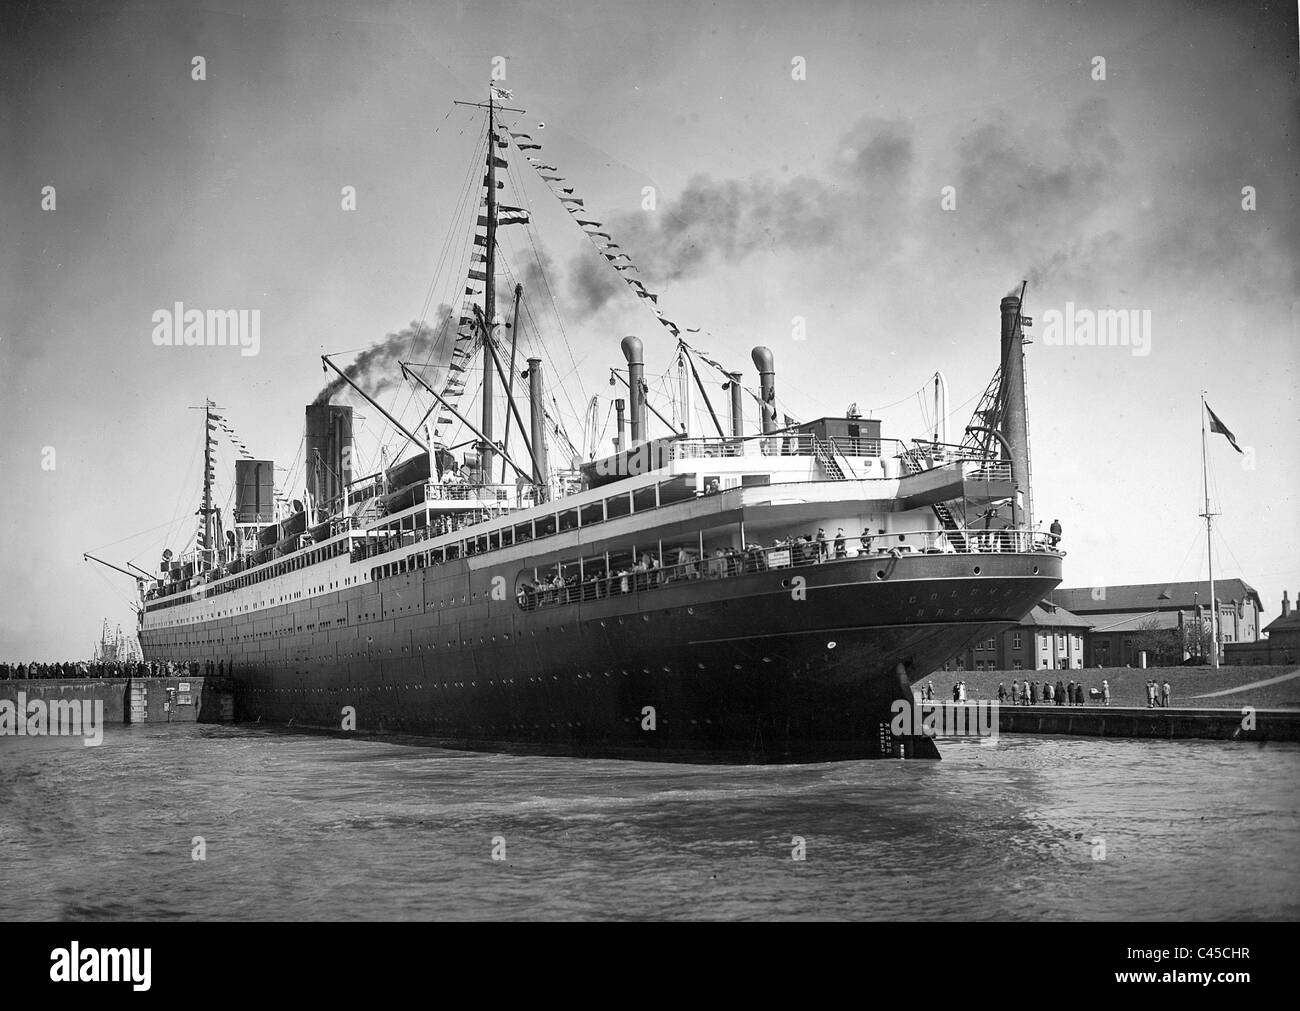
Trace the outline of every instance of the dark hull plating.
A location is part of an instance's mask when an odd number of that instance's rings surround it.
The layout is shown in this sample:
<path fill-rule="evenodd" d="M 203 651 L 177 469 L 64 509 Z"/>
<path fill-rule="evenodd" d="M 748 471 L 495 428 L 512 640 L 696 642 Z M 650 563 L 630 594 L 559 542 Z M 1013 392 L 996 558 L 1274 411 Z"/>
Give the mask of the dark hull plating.
<path fill-rule="evenodd" d="M 1014 623 L 1061 580 L 1060 557 L 1040 553 L 857 558 L 715 580 L 683 581 L 619 596 L 526 611 L 485 591 L 496 574 L 513 586 L 515 570 L 475 569 L 462 562 L 417 571 L 260 611 L 141 634 L 147 659 L 211 660 L 234 673 L 237 718 L 342 730 L 350 706 L 358 732 L 419 734 L 443 745 L 481 750 L 544 752 L 563 755 L 778 762 L 893 756 L 938 757 L 932 740 L 889 736 L 890 705 L 967 644 Z"/>

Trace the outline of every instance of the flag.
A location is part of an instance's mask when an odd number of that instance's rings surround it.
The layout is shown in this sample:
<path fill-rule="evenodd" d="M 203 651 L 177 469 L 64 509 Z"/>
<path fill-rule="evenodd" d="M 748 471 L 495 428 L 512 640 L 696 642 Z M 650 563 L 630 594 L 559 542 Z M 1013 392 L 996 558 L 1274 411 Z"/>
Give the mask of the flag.
<path fill-rule="evenodd" d="M 497 221 L 498 225 L 521 224 L 528 224 L 530 219 L 527 211 L 521 208 L 504 205 L 499 205 Z"/>
<path fill-rule="evenodd" d="M 1244 454 L 1244 452 L 1238 444 L 1234 435 L 1223 423 L 1213 411 L 1206 402 L 1205 406 L 1210 418 L 1210 431 L 1216 433 L 1223 434 L 1238 453 Z"/>
<path fill-rule="evenodd" d="M 513 100 L 513 94 L 511 90 L 492 84 L 490 87 L 492 97 L 498 100 Z"/>

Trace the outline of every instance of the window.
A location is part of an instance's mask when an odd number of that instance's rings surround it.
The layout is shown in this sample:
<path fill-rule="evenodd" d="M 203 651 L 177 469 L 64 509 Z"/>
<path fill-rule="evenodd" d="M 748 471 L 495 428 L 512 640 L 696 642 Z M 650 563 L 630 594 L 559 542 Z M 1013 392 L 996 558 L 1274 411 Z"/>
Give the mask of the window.
<path fill-rule="evenodd" d="M 986 641 L 985 648 L 989 651 L 996 649 L 995 638 L 991 637 Z"/>
<path fill-rule="evenodd" d="M 1019 632 L 1014 632 L 1012 638 L 1012 648 L 1016 650 L 1022 649 L 1022 634 Z"/>
<path fill-rule="evenodd" d="M 1022 661 L 1019 659 L 1015 659 L 1013 662 L 1013 670 L 1022 670 Z"/>

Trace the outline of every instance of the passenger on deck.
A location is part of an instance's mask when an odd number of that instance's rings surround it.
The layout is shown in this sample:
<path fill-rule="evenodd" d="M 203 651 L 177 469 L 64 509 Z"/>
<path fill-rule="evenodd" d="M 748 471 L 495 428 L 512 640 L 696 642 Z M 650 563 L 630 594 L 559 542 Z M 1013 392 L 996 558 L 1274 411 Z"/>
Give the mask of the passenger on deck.
<path fill-rule="evenodd" d="M 847 550 L 845 537 L 843 528 L 839 527 L 834 542 L 834 557 L 838 559 L 847 557 Z"/>

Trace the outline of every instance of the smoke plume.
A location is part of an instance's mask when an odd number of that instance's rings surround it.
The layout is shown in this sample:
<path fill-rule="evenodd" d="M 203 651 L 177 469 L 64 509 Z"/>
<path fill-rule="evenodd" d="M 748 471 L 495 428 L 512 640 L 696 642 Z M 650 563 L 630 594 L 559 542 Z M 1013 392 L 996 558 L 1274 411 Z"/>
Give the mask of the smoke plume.
<path fill-rule="evenodd" d="M 609 220 L 609 230 L 632 256 L 643 279 L 652 286 L 697 275 L 715 261 L 735 262 L 756 254 L 823 248 L 847 235 L 868 228 L 882 237 L 894 222 L 897 194 L 911 171 L 914 156 L 909 125 L 869 118 L 859 121 L 842 139 L 829 182 L 806 176 L 777 181 L 762 179 L 719 179 L 697 174 L 674 200 L 661 197 L 656 210 L 618 213 Z M 624 287 L 596 256 L 584 252 L 569 266 L 569 295 L 582 313 L 598 310 Z"/>
<path fill-rule="evenodd" d="M 451 325 L 452 307 L 442 303 L 435 312 L 435 323 L 415 321 L 401 331 L 387 334 L 384 340 L 362 352 L 343 371 L 348 378 L 372 398 L 402 383 L 399 361 L 446 366 L 454 340 L 454 329 Z M 336 377 L 321 390 L 315 400 L 316 405 L 327 403 L 349 386 L 342 377 Z"/>

